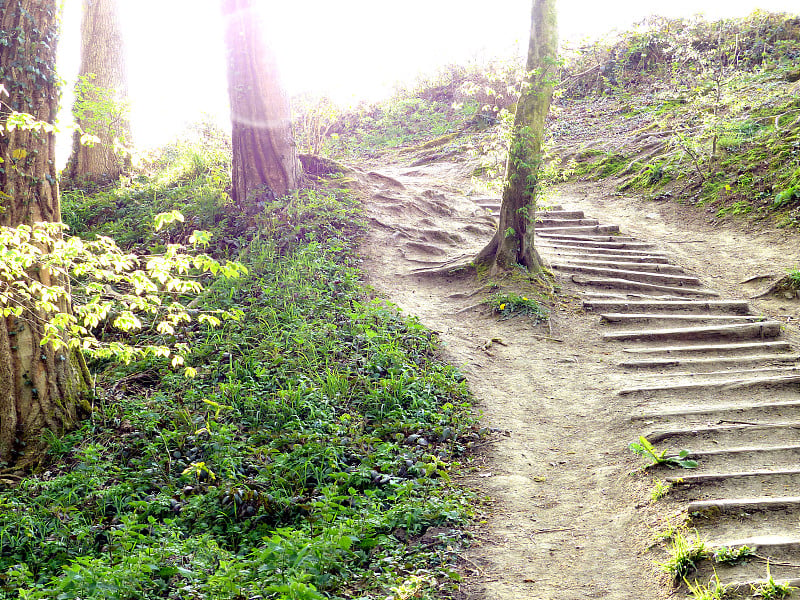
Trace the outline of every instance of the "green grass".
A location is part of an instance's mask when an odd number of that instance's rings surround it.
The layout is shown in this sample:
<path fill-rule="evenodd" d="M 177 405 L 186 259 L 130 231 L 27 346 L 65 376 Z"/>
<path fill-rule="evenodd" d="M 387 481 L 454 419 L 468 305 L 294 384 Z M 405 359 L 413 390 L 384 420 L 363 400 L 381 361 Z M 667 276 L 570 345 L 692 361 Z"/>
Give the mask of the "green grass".
<path fill-rule="evenodd" d="M 250 274 L 238 281 L 211 284 L 200 305 L 242 308 L 245 319 L 213 330 L 198 326 L 177 334 L 194 349 L 188 362 L 199 371 L 196 380 L 187 380 L 155 361 L 123 367 L 103 363 L 95 412 L 79 429 L 63 437 L 51 436 L 48 464 L 14 488 L 0 489 L 0 599 L 10 599 L 303 598 L 385 598 L 393 588 L 413 585 L 418 598 L 441 594 L 459 578 L 452 569 L 457 549 L 465 542 L 459 528 L 470 518 L 472 495 L 449 481 L 462 455 L 476 439 L 463 375 L 438 359 L 437 337 L 388 303 L 372 298 L 362 286 L 355 248 L 362 230 L 358 203 L 334 186 L 301 193 L 289 204 L 268 205 L 240 245 L 217 247 L 217 252 L 237 252 Z M 167 160 L 152 178 L 85 198 L 86 207 L 73 198 L 70 210 L 91 214 L 97 227 L 125 231 L 134 214 L 152 211 L 140 190 L 158 190 L 154 202 L 220 192 L 205 170 L 186 171 Z M 441 528 L 441 542 L 421 545 L 415 541 L 432 526 Z M 131 233 L 128 243 L 134 247 L 158 242 Z M 119 210 L 96 210 L 112 196 Z M 171 168 L 181 176 L 164 175 Z"/>
<path fill-rule="evenodd" d="M 621 141 L 610 153 L 591 156 L 599 148 L 608 149 L 603 127 L 594 139 L 583 137 L 584 150 L 577 155 L 575 167 L 568 170 L 569 177 L 590 178 L 621 177 L 618 191 L 635 191 L 656 199 L 671 196 L 682 202 L 712 206 L 718 216 L 739 215 L 766 220 L 780 227 L 800 227 L 800 105 L 788 76 L 796 67 L 796 58 L 800 49 L 800 30 L 791 15 L 756 12 L 746 18 L 715 21 L 654 19 L 647 27 L 624 33 L 610 40 L 598 40 L 569 58 L 564 68 L 562 105 L 567 105 L 566 114 L 583 107 L 615 125 L 628 128 L 630 144 Z M 553 134 L 556 147 L 561 136 L 570 136 L 574 126 L 565 119 L 556 119 Z M 622 122 L 634 112 L 638 118 L 635 126 Z M 572 156 L 575 144 L 566 144 L 565 152 Z M 684 53 L 687 47 L 697 49 L 691 58 Z M 660 147 L 644 134 L 658 136 Z M 598 77 L 596 66 L 603 65 L 603 77 Z"/>
<path fill-rule="evenodd" d="M 537 301 L 513 292 L 498 292 L 490 296 L 484 303 L 492 308 L 493 312 L 499 315 L 500 319 L 503 320 L 518 316 L 527 316 L 533 318 L 535 322 L 546 321 L 549 317 L 548 311 Z"/>
<path fill-rule="evenodd" d="M 668 547 L 669 557 L 665 562 L 660 564 L 661 569 L 671 575 L 674 579 L 678 581 L 682 580 L 696 570 L 698 562 L 711 556 L 711 552 L 704 541 L 697 536 L 694 540 L 690 540 L 681 532 L 679 531 L 674 534 Z"/>

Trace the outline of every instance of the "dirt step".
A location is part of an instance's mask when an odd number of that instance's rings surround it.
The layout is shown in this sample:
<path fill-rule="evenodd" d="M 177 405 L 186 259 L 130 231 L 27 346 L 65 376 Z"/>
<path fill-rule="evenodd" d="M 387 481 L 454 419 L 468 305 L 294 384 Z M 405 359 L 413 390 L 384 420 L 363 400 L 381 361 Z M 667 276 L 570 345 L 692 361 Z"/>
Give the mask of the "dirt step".
<path fill-rule="evenodd" d="M 738 471 L 754 471 L 768 469 L 795 469 L 800 468 L 800 444 L 770 447 L 726 448 L 715 450 L 691 452 L 687 457 L 698 461 L 698 469 L 692 470 L 693 473 L 714 472 L 721 472 L 730 469 L 733 464 Z"/>
<path fill-rule="evenodd" d="M 585 246 L 572 245 L 565 243 L 560 245 L 556 242 L 548 243 L 541 243 L 537 242 L 537 248 L 543 256 L 557 255 L 562 252 L 569 252 L 581 255 L 628 257 L 638 258 L 641 257 L 648 257 L 658 253 L 649 248 L 639 249 L 602 248 Z"/>
<path fill-rule="evenodd" d="M 592 253 L 571 252 L 559 252 L 541 253 L 550 256 L 556 256 L 570 261 L 579 260 L 593 261 L 610 260 L 617 260 L 626 262 L 628 264 L 639 264 L 644 263 L 665 265 L 669 264 L 669 258 L 663 255 L 659 255 L 649 254 L 640 256 L 634 255 Z"/>
<path fill-rule="evenodd" d="M 793 349 L 789 342 L 781 341 L 764 341 L 762 342 L 749 342 L 739 343 L 683 345 L 623 348 L 623 352 L 628 353 L 651 354 L 666 354 L 670 355 L 681 354 L 712 353 L 730 355 L 746 354 L 752 352 L 787 352 Z"/>
<path fill-rule="evenodd" d="M 492 211 L 499 211 L 501 205 L 500 202 L 488 201 L 479 201 L 475 203 L 480 207 Z"/>
<path fill-rule="evenodd" d="M 549 233 L 558 234 L 574 234 L 578 233 L 589 234 L 593 233 L 598 234 L 607 234 L 619 232 L 619 227 L 615 225 L 591 225 L 587 226 L 565 226 L 537 227 L 535 230 L 541 234 Z"/>
<path fill-rule="evenodd" d="M 754 421 L 764 418 L 754 414 L 759 412 L 773 421 L 784 411 L 793 413 L 800 410 L 800 395 L 794 392 L 783 394 L 776 394 L 772 391 L 764 394 L 745 395 L 743 402 L 731 402 L 731 397 L 727 394 L 707 398 L 705 404 L 672 404 L 669 408 L 658 410 L 645 410 L 639 413 L 634 413 L 628 418 L 632 421 L 660 421 L 680 419 L 694 419 L 700 422 L 697 426 L 701 427 L 709 424 L 709 421 L 718 421 L 727 417 L 729 423 L 748 421 Z M 744 417 L 740 415 L 748 412 L 755 413 Z M 782 421 L 792 421 L 795 419 L 783 418 Z M 735 413 L 736 416 L 724 413 Z M 675 426 L 674 422 L 669 425 Z"/>
<path fill-rule="evenodd" d="M 800 366 L 791 365 L 787 366 L 772 366 L 743 369 L 735 369 L 731 368 L 723 370 L 699 372 L 697 371 L 682 371 L 654 374 L 645 373 L 638 381 L 644 382 L 661 379 L 668 381 L 674 378 L 692 379 L 697 378 L 702 379 L 723 376 L 730 376 L 745 377 L 751 375 L 775 375 L 800 372 Z"/>
<path fill-rule="evenodd" d="M 701 390 L 705 392 L 715 389 L 732 390 L 742 388 L 752 388 L 762 386 L 770 387 L 777 386 L 795 385 L 800 383 L 800 373 L 791 375 L 757 376 L 740 378 L 732 377 L 714 380 L 691 382 L 664 383 L 657 385 L 647 385 L 624 388 L 617 393 L 621 396 L 636 394 L 646 394 L 665 393 L 670 394 Z"/>
<path fill-rule="evenodd" d="M 745 315 L 749 314 L 749 304 L 745 301 L 718 300 L 714 301 L 706 300 L 657 301 L 651 300 L 627 301 L 613 300 L 586 299 L 582 302 L 585 309 L 599 311 L 611 311 L 619 313 L 631 312 L 630 313 L 662 311 L 682 311 L 692 313 L 698 313 L 727 314 L 732 313 Z"/>
<path fill-rule="evenodd" d="M 761 338 L 773 338 L 780 335 L 782 323 L 775 321 L 764 321 L 756 323 L 742 323 L 701 327 L 670 328 L 603 333 L 603 339 L 607 341 L 629 341 L 634 340 L 647 341 L 654 341 L 671 339 L 678 340 L 705 339 L 717 339 L 721 338 L 732 339 Z"/>
<path fill-rule="evenodd" d="M 800 443 L 800 421 L 775 421 L 758 424 L 723 424 L 706 426 L 669 428 L 665 426 L 644 436 L 652 443 L 657 444 L 668 443 L 669 447 L 680 448 L 687 448 L 693 451 L 724 447 L 734 447 L 742 445 L 755 445 L 763 443 L 766 438 L 782 444 L 789 444 Z"/>
<path fill-rule="evenodd" d="M 536 212 L 536 218 L 550 218 L 573 219 L 581 219 L 585 217 L 584 211 L 555 210 L 543 210 Z"/>
<path fill-rule="evenodd" d="M 654 244 L 636 241 L 599 241 L 575 239 L 568 240 L 562 243 L 557 240 L 549 240 L 546 236 L 542 236 L 536 241 L 537 247 L 575 249 L 591 249 L 592 251 L 611 250 L 621 251 L 622 250 L 633 250 L 640 251 L 653 248 Z"/>
<path fill-rule="evenodd" d="M 633 279 L 609 278 L 595 278 L 573 274 L 570 278 L 572 282 L 581 285 L 586 285 L 624 290 L 633 290 L 669 294 L 684 297 L 688 296 L 693 297 L 716 297 L 720 295 L 716 292 L 698 288 L 671 286 L 655 284 Z"/>
<path fill-rule="evenodd" d="M 629 271 L 641 271 L 654 273 L 679 274 L 684 273 L 683 269 L 678 266 L 666 263 L 660 263 L 637 261 L 582 260 L 582 259 L 559 257 L 563 264 L 610 269 Z"/>
<path fill-rule="evenodd" d="M 648 301 L 667 302 L 671 301 L 684 302 L 690 302 L 699 301 L 684 296 L 680 296 L 664 294 L 647 294 L 631 292 L 594 291 L 588 290 L 582 293 L 585 300 L 594 301 L 594 300 L 605 301 L 623 301 L 627 302 L 636 301 Z"/>
<path fill-rule="evenodd" d="M 565 242 L 575 241 L 592 242 L 610 242 L 614 243 L 625 242 L 638 242 L 639 240 L 630 236 L 616 235 L 596 235 L 553 233 L 543 233 L 541 229 L 537 229 L 535 234 L 543 240 L 552 242 L 556 242 L 560 241 Z"/>
<path fill-rule="evenodd" d="M 693 367 L 698 369 L 729 365 L 740 365 L 766 363 L 790 363 L 800 361 L 800 354 L 755 354 L 735 357 L 691 358 L 685 358 L 638 360 L 619 362 L 618 366 L 628 369 L 661 369 L 673 367 Z"/>
<path fill-rule="evenodd" d="M 745 538 L 725 540 L 707 545 L 711 552 L 716 552 L 723 548 L 734 549 L 746 546 L 752 553 L 750 557 L 734 565 L 729 565 L 709 560 L 699 562 L 697 572 L 691 575 L 690 580 L 695 579 L 704 582 L 714 579 L 715 575 L 726 587 L 725 598 L 731 598 L 740 594 L 751 598 L 752 588 L 765 582 L 768 561 L 770 574 L 775 581 L 800 583 L 800 541 L 789 535 L 764 535 Z"/>
<path fill-rule="evenodd" d="M 665 274 L 656 272 L 646 272 L 587 266 L 571 263 L 552 262 L 550 266 L 555 269 L 572 272 L 600 276 L 613 277 L 627 280 L 653 283 L 663 285 L 694 286 L 699 286 L 701 282 L 698 278 L 684 275 Z"/>
<path fill-rule="evenodd" d="M 754 494 L 749 496 L 743 495 L 724 498 L 718 497 L 692 501 L 687 504 L 687 511 L 690 517 L 690 524 L 697 532 L 700 538 L 719 545 L 726 540 L 733 540 L 751 537 L 778 536 L 783 537 L 797 535 L 797 524 L 800 519 L 800 497 L 793 495 L 768 495 Z"/>
<path fill-rule="evenodd" d="M 691 502 L 687 507 L 687 512 L 694 517 L 712 518 L 721 514 L 735 514 L 763 512 L 780 510 L 800 512 L 800 496 L 784 496 L 778 497 L 763 496 L 759 497 L 750 497 L 699 501 Z"/>
<path fill-rule="evenodd" d="M 764 316 L 756 315 L 724 315 L 707 313 L 707 314 L 629 313 L 605 313 L 599 315 L 602 322 L 625 325 L 628 324 L 636 324 L 644 322 L 656 322 L 661 324 L 665 321 L 673 321 L 677 324 L 694 322 L 710 324 L 720 324 L 736 322 L 758 322 L 767 320 Z"/>
<path fill-rule="evenodd" d="M 704 411 L 699 410 L 658 414 L 657 410 L 638 412 L 630 417 L 631 422 L 642 422 L 644 427 L 657 427 L 660 432 L 668 431 L 677 432 L 682 444 L 669 439 L 660 445 L 670 448 L 695 451 L 724 450 L 728 448 L 752 444 L 751 442 L 737 441 L 733 436 L 734 430 L 717 430 L 721 428 L 740 426 L 745 428 L 739 432 L 743 435 L 749 433 L 748 427 L 769 427 L 773 424 L 800 422 L 800 406 L 796 403 L 791 403 L 786 395 L 780 395 L 781 400 L 772 403 L 762 402 L 753 406 L 746 406 L 746 397 L 737 403 L 728 403 L 722 398 L 716 398 L 717 407 L 710 406 Z M 785 427 L 778 427 L 776 431 L 769 435 L 777 435 L 778 439 L 770 440 L 771 444 L 789 445 L 800 442 L 794 432 L 787 432 Z M 700 442 L 695 442 L 694 435 L 723 436 L 725 441 L 710 445 Z M 752 445 L 763 445 L 765 440 L 756 439 Z"/>
<path fill-rule="evenodd" d="M 588 218 L 557 218 L 541 217 L 537 214 L 535 225 L 536 229 L 540 229 L 542 227 L 560 227 L 567 226 L 571 227 L 576 226 L 598 226 L 600 222 L 596 219 Z"/>
<path fill-rule="evenodd" d="M 702 485 L 713 482 L 727 481 L 735 479 L 757 479 L 761 480 L 766 479 L 776 479 L 783 478 L 793 483 L 793 487 L 800 491 L 800 480 L 797 479 L 800 474 L 800 468 L 775 469 L 767 469 L 748 471 L 738 471 L 695 473 L 689 474 L 688 470 L 681 474 L 665 478 L 665 481 L 674 485 L 687 486 L 691 486 Z"/>

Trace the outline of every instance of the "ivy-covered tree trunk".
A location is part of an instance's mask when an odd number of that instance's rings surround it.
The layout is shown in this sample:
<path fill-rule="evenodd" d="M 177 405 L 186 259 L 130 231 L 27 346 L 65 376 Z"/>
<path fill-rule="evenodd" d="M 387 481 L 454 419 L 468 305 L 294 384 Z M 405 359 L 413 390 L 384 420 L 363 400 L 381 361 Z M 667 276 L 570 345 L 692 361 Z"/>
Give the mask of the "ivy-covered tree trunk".
<path fill-rule="evenodd" d="M 282 196 L 298 186 L 302 173 L 292 132 L 289 101 L 280 83 L 275 56 L 266 43 L 253 0 L 223 0 L 223 11 L 226 21 L 227 66 L 232 128 L 232 194 L 235 201 L 246 213 L 253 214 L 264 201 Z"/>
<path fill-rule="evenodd" d="M 73 108 L 73 115 L 79 128 L 74 134 L 72 152 L 63 176 L 69 182 L 92 181 L 112 181 L 117 179 L 130 162 L 123 149 L 131 145 L 130 125 L 127 116 L 127 82 L 124 57 L 124 50 L 117 8 L 117 0 L 83 0 L 83 10 L 81 30 L 81 58 Z M 81 143 L 84 135 L 96 138 L 93 142 Z"/>
<path fill-rule="evenodd" d="M 0 82 L 8 92 L 0 101 L 0 225 L 12 227 L 42 221 L 57 222 L 61 220 L 55 164 L 55 137 L 51 131 L 9 127 L 9 118 L 16 112 L 29 114 L 36 120 L 49 124 L 55 123 L 58 100 L 57 76 L 55 72 L 55 53 L 58 35 L 58 11 L 55 0 L 0 0 Z M 20 317 L 0 315 L 0 466 L 13 464 L 22 465 L 34 462 L 46 429 L 58 434 L 73 425 L 89 405 L 83 396 L 91 380 L 80 353 L 41 344 L 45 315 L 31 303 L 20 301 L 24 309 Z M 33 266 L 31 271 L 45 284 L 57 283 L 47 270 Z M 11 283 L 3 279 L 0 269 L 0 288 L 7 293 Z"/>
<path fill-rule="evenodd" d="M 534 244 L 536 197 L 538 189 L 538 173 L 542 158 L 542 143 L 547 116 L 553 91 L 553 83 L 558 45 L 556 6 L 556 0 L 533 0 L 532 19 L 529 46 L 526 65 L 527 74 L 517 106 L 506 168 L 498 229 L 490 243 L 481 251 L 474 261 L 476 265 L 491 263 L 493 269 L 509 269 L 517 263 L 528 268 L 529 272 L 535 273 L 541 270 L 541 261 Z"/>

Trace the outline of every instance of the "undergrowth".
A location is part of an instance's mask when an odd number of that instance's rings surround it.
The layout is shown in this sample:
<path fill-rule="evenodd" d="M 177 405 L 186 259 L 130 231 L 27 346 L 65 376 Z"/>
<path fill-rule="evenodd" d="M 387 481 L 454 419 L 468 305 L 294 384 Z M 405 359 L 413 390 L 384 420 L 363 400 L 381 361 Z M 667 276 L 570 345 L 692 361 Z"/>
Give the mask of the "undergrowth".
<path fill-rule="evenodd" d="M 800 75 L 796 62 L 800 54 L 800 21 L 797 16 L 757 11 L 745 18 L 709 22 L 700 18 L 680 19 L 652 18 L 611 40 L 600 40 L 573 53 L 566 61 L 556 111 L 563 109 L 568 119 L 555 118 L 552 128 L 552 148 L 558 162 L 554 173 L 563 178 L 617 178 L 618 191 L 640 193 L 655 199 L 675 198 L 683 202 L 706 206 L 719 218 L 741 217 L 769 219 L 779 227 L 800 227 L 800 101 L 797 97 Z M 586 117 L 574 118 L 579 107 Z M 602 122 L 597 136 L 589 133 Z"/>
<path fill-rule="evenodd" d="M 15 487 L 0 490 L 0 599 L 213 599 L 425 598 L 446 596 L 459 577 L 451 568 L 463 536 L 459 529 L 471 515 L 471 495 L 451 483 L 450 476 L 464 450 L 478 439 L 469 410 L 469 395 L 461 373 L 438 360 L 436 336 L 389 304 L 371 297 L 362 285 L 355 248 L 362 230 L 358 204 L 333 181 L 327 187 L 305 190 L 284 203 L 268 206 L 244 238 L 225 194 L 224 151 L 214 157 L 185 147 L 161 158 L 148 176 L 137 176 L 89 196 L 74 190 L 65 205 L 74 231 L 120 234 L 130 247 L 163 243 L 136 228 L 141 214 L 179 207 L 224 240 L 214 250 L 235 255 L 250 270 L 246 278 L 210 286 L 200 306 L 241 308 L 246 318 L 213 330 L 196 327 L 179 334 L 193 350 L 188 362 L 199 372 L 194 380 L 185 379 L 153 361 L 129 366 L 95 365 L 101 372 L 95 411 L 77 431 L 50 439 L 47 465 Z M 224 239 L 232 230 L 241 232 L 236 242 Z"/>

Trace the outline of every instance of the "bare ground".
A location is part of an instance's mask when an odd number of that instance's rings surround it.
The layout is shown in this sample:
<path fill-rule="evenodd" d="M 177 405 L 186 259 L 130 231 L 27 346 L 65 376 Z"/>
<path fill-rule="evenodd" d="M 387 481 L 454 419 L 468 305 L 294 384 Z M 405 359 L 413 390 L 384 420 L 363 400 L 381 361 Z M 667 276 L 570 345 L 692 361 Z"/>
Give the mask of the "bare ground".
<path fill-rule="evenodd" d="M 494 226 L 483 209 L 463 193 L 469 186 L 467 165 L 442 162 L 413 168 L 389 167 L 379 173 L 361 172 L 358 177 L 366 193 L 371 232 L 364 246 L 365 268 L 375 290 L 440 334 L 448 359 L 466 374 L 485 425 L 502 431 L 466 471 L 463 482 L 487 498 L 485 518 L 475 529 L 475 542 L 460 562 L 465 579 L 458 596 L 463 599 L 667 598 L 674 590 L 656 564 L 665 554 L 652 538 L 670 520 L 670 504 L 651 504 L 652 477 L 636 471 L 640 460 L 626 449 L 639 433 L 627 418 L 635 402 L 616 393 L 625 383 L 625 375 L 614 368 L 620 349 L 603 345 L 597 315 L 587 314 L 565 281 L 548 327 L 521 317 L 501 322 L 479 303 L 478 284 L 472 279 L 416 276 L 413 269 L 476 253 L 491 237 Z M 677 263 L 726 296 L 738 298 L 752 294 L 766 279 L 743 286 L 737 283 L 755 275 L 779 273 L 797 265 L 797 238 L 778 232 L 746 232 L 735 223 L 709 224 L 697 209 L 671 204 L 655 204 L 611 195 L 610 190 L 594 182 L 557 189 L 556 202 L 621 226 L 622 231 L 658 244 L 675 255 Z M 761 300 L 757 307 L 793 325 L 800 317 L 797 301 Z"/>

